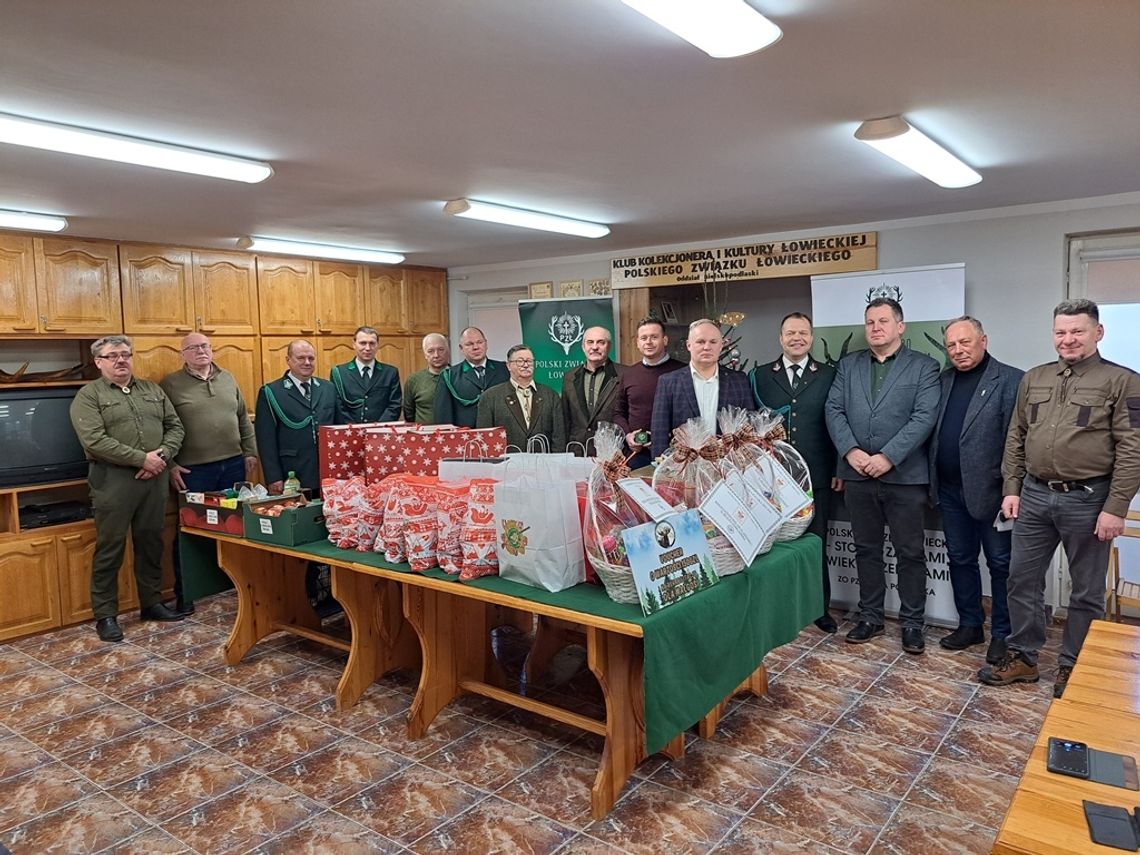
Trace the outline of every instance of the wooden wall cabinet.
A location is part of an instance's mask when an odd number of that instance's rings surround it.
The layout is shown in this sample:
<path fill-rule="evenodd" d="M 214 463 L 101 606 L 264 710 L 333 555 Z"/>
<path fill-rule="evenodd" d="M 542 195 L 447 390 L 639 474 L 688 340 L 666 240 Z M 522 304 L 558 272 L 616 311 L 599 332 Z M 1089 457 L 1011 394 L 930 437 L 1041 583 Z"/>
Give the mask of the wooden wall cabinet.
<path fill-rule="evenodd" d="M 313 272 L 313 261 L 297 258 L 275 258 L 258 256 L 256 260 L 260 331 L 264 335 L 277 335 L 300 336 L 316 334 L 316 314 Z"/>
<path fill-rule="evenodd" d="M 64 626 L 93 619 L 91 603 L 90 586 L 92 560 L 95 547 L 95 532 L 93 523 L 86 523 L 55 535 L 57 558 L 56 563 L 61 615 L 60 622 Z M 128 546 L 118 577 L 118 598 L 120 611 L 139 608 L 138 592 L 133 570 L 133 557 Z"/>
<path fill-rule="evenodd" d="M 0 599 L 0 641 L 50 629 L 60 625 L 60 602 L 57 578 L 57 555 L 55 538 L 49 534 L 34 534 L 4 538 L 0 552 L 0 589 L 5 593 Z"/>
<path fill-rule="evenodd" d="M 364 274 L 362 265 L 317 260 L 314 264 L 315 270 L 315 299 L 316 325 L 318 333 L 324 335 L 342 335 L 351 336 L 357 328 L 365 324 Z"/>
<path fill-rule="evenodd" d="M 239 253 L 201 252 L 167 247 L 124 244 L 120 248 L 120 267 L 122 283 L 124 328 L 130 334 L 184 334 L 196 331 L 209 335 L 255 335 L 258 327 L 256 274 L 253 257 Z"/>
<path fill-rule="evenodd" d="M 10 235 L 0 235 L 0 333 L 32 333 L 38 331 L 33 238 Z"/>
<path fill-rule="evenodd" d="M 94 338 L 123 331 L 117 243 L 75 240 L 59 238 L 34 238 L 39 332 L 69 335 L 88 335 Z"/>
<path fill-rule="evenodd" d="M 254 410 L 257 392 L 262 383 L 262 358 L 258 336 L 213 336 L 211 340 L 214 362 L 234 375 L 250 413 Z M 133 337 L 135 375 L 141 378 L 159 382 L 168 374 L 180 369 L 183 363 L 180 347 L 180 339 L 169 336 L 140 336 Z M 282 353 L 282 371 L 284 371 L 284 358 Z"/>
<path fill-rule="evenodd" d="M 366 293 L 366 312 L 372 323 L 382 335 L 417 334 L 421 336 L 433 332 L 447 334 L 448 323 L 446 271 L 432 268 L 405 267 L 401 268 L 369 266 Z"/>

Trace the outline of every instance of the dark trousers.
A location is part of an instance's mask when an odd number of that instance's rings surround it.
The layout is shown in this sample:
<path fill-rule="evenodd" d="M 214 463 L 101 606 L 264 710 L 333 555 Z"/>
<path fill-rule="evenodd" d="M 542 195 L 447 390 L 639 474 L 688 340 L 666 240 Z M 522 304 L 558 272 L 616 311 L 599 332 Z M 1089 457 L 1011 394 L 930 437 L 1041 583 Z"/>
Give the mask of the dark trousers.
<path fill-rule="evenodd" d="M 1043 483 L 1027 474 L 1021 491 L 1019 512 L 1012 534 L 1012 549 L 1008 588 L 1008 595 L 1012 632 L 1008 639 L 1009 647 L 1020 652 L 1028 662 L 1036 664 L 1038 653 L 1046 640 L 1045 582 L 1050 563 L 1058 543 L 1063 545 L 1069 568 L 1071 589 L 1061 651 L 1058 657 L 1059 665 L 1073 666 L 1092 620 L 1103 617 L 1107 567 L 1112 541 L 1100 541 L 1094 533 L 1096 521 L 1108 496 L 1109 480 L 1089 488 L 1090 492 L 1080 489 L 1065 493 L 1053 492 Z"/>
<path fill-rule="evenodd" d="M 187 491 L 197 492 L 218 491 L 232 488 L 235 483 L 246 480 L 244 456 L 239 455 L 226 459 L 187 467 L 190 471 L 182 474 Z M 173 555 L 174 579 L 174 590 L 176 598 L 180 602 L 185 600 L 179 549 L 177 539 L 175 539 Z"/>
<path fill-rule="evenodd" d="M 846 481 L 845 499 L 851 520 L 859 582 L 859 620 L 878 625 L 884 623 L 885 577 L 885 525 L 889 525 L 891 543 L 894 548 L 900 600 L 899 620 L 903 627 L 922 627 L 924 622 L 926 587 L 926 570 L 924 540 L 924 512 L 927 502 L 927 485 L 900 485 L 885 483 L 877 479 Z"/>
<path fill-rule="evenodd" d="M 168 490 L 168 472 L 147 480 L 135 479 L 136 469 L 93 461 L 89 468 L 89 482 L 96 537 L 91 579 L 91 599 L 95 619 L 115 616 L 118 612 L 118 575 L 123 560 L 127 536 L 131 535 L 134 553 L 134 570 L 141 608 L 145 608 L 161 601 L 161 567 L 165 513 Z"/>
<path fill-rule="evenodd" d="M 1006 638 L 1011 632 L 1007 595 L 1012 540 L 1010 531 L 998 532 L 993 525 L 993 519 L 977 520 L 969 514 L 960 485 L 940 484 L 938 490 L 948 557 L 950 578 L 960 626 L 981 628 L 985 621 L 982 599 L 982 590 L 979 553 L 983 549 L 990 577 L 992 603 L 991 620 L 991 635 L 995 638 Z"/>

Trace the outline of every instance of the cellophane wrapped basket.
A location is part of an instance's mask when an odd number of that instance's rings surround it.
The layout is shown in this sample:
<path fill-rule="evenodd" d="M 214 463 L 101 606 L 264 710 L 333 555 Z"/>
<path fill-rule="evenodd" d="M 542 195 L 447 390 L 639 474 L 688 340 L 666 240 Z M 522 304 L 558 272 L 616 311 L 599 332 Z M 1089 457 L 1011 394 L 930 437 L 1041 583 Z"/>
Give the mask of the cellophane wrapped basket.
<path fill-rule="evenodd" d="M 721 462 L 722 472 L 726 473 L 730 467 L 739 471 L 754 470 L 763 484 L 765 501 L 778 511 L 780 506 L 776 499 L 771 467 L 767 465 L 768 455 L 753 425 L 750 412 L 738 407 L 728 407 L 719 412 L 718 419 L 721 429 L 721 444 L 723 455 Z M 771 551 L 781 526 L 777 526 L 766 538 L 757 554 L 761 555 Z M 747 505 L 759 500 L 749 491 L 745 490 L 740 497 Z"/>
<path fill-rule="evenodd" d="M 654 473 L 652 485 L 655 491 L 673 506 L 683 505 L 688 508 L 697 508 L 706 495 L 723 477 L 719 464 L 723 451 L 714 431 L 698 419 L 691 419 L 673 430 L 671 443 Z M 744 560 L 726 537 L 702 515 L 701 519 L 718 576 L 730 575 L 744 569 Z"/>
<path fill-rule="evenodd" d="M 782 416 L 769 410 L 761 410 L 750 415 L 761 446 L 784 468 L 810 499 L 814 495 L 810 473 L 806 463 L 798 451 L 789 443 L 785 441 L 786 434 Z M 814 514 L 814 500 L 810 504 L 780 526 L 776 533 L 776 542 L 784 542 L 794 540 L 804 534 L 811 522 Z"/>
<path fill-rule="evenodd" d="M 624 434 L 613 424 L 601 423 L 595 434 L 597 463 L 587 482 L 586 507 L 583 535 L 587 557 L 610 598 L 619 603 L 638 604 L 639 599 L 621 533 L 626 528 L 648 522 L 650 518 L 621 492 L 614 482 L 630 474 L 623 451 Z"/>

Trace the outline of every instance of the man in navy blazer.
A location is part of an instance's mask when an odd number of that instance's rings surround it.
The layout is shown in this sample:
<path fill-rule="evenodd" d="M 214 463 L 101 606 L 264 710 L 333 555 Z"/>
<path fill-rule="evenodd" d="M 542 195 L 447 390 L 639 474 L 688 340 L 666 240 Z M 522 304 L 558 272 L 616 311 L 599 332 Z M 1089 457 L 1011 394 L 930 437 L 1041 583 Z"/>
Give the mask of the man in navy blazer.
<path fill-rule="evenodd" d="M 939 399 L 938 362 L 903 345 L 905 326 L 901 304 L 891 298 L 871 299 L 865 311 L 865 333 L 870 349 L 850 354 L 840 362 L 825 408 L 827 426 L 839 455 L 838 476 L 845 482 L 845 501 L 850 514 L 859 582 L 859 612 L 857 625 L 846 636 L 848 643 L 865 643 L 884 633 L 883 621 L 885 593 L 884 524 L 889 524 L 896 556 L 903 651 L 918 654 L 924 651 L 923 631 L 926 590 L 924 523 L 929 477 L 926 443 L 935 425 Z"/>
<path fill-rule="evenodd" d="M 724 342 L 719 326 L 711 320 L 702 319 L 691 323 L 686 345 L 690 355 L 689 371 L 680 370 L 664 375 L 658 380 L 651 423 L 651 449 L 655 459 L 667 449 L 674 429 L 692 418 L 699 418 L 718 431 L 717 414 L 724 407 L 735 406 L 748 410 L 756 410 L 747 376 L 742 372 L 722 367 L 719 362 Z"/>
<path fill-rule="evenodd" d="M 994 526 L 1003 499 L 1001 466 L 1005 440 L 1023 372 L 992 357 L 987 351 L 987 338 L 980 321 L 966 315 L 950 322 L 944 332 L 946 346 L 952 365 L 941 373 L 941 396 L 936 427 L 930 446 L 931 495 L 941 509 L 948 554 L 950 577 L 959 624 L 956 630 L 940 640 L 940 646 L 949 650 L 962 650 L 985 641 L 979 551 L 984 551 L 991 582 L 991 639 L 986 658 L 993 665 L 1001 660 L 1011 628 L 1007 599 L 1007 585 L 1011 556 L 1011 530 L 997 531 Z"/>

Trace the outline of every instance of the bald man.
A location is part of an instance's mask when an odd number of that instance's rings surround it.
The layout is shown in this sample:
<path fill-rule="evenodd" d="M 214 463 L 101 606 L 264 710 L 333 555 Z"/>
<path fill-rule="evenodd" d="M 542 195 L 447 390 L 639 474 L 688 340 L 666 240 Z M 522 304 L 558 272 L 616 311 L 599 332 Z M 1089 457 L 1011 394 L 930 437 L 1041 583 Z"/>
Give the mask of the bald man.
<path fill-rule="evenodd" d="M 595 326 L 584 331 L 582 346 L 585 363 L 564 374 L 561 395 L 563 414 L 571 449 L 577 456 L 592 456 L 593 452 L 586 449 L 586 445 L 593 436 L 600 422 L 613 422 L 613 412 L 623 366 L 615 364 L 610 358 L 611 334 L 605 327 Z"/>
<path fill-rule="evenodd" d="M 450 358 L 450 351 L 447 339 L 441 333 L 430 333 L 422 339 L 421 348 L 429 367 L 409 375 L 405 385 L 403 399 L 403 415 L 405 421 L 421 424 L 432 424 L 434 417 L 434 405 L 440 374 L 448 365 Z"/>
<path fill-rule="evenodd" d="M 435 423 L 475 428 L 480 399 L 487 390 L 511 379 L 507 367 L 504 363 L 487 358 L 488 343 L 484 334 L 478 327 L 467 327 L 460 334 L 459 345 L 464 357 L 462 361 L 443 370 L 438 383 L 433 416 Z"/>

